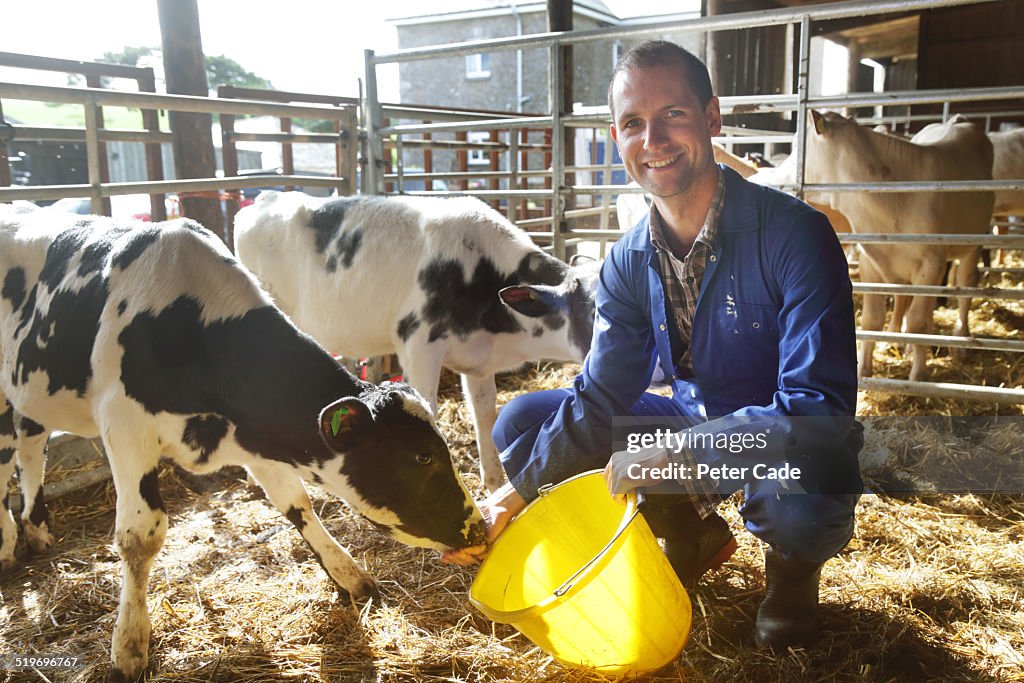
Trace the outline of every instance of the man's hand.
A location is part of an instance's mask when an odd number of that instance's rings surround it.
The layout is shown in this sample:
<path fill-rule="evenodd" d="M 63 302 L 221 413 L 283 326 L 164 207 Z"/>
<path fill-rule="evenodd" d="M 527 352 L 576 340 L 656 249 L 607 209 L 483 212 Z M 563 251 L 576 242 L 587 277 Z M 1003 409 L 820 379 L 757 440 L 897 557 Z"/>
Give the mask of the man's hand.
<path fill-rule="evenodd" d="M 441 556 L 441 562 L 469 566 L 481 562 L 486 555 L 489 548 L 515 515 L 519 513 L 526 505 L 525 501 L 508 482 L 477 505 L 481 512 L 487 525 L 486 545 L 475 546 L 449 551 Z"/>
<path fill-rule="evenodd" d="M 652 447 L 633 453 L 626 451 L 619 451 L 613 454 L 605 468 L 603 474 L 606 483 L 615 500 L 621 503 L 625 503 L 625 495 L 632 490 L 639 487 L 651 487 L 664 482 L 659 478 L 655 478 L 650 475 L 650 470 L 664 468 L 669 465 L 668 455 L 665 449 Z"/>

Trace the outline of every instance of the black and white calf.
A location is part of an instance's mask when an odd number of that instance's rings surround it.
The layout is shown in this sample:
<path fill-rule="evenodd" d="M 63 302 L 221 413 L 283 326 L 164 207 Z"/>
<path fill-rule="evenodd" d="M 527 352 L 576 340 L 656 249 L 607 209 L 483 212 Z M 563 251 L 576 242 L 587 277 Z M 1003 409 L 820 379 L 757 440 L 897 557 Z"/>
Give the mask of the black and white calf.
<path fill-rule="evenodd" d="M 255 203 L 236 214 L 235 251 L 296 323 L 331 351 L 354 357 L 397 353 L 408 382 L 436 407 L 437 389 L 442 366 L 460 373 L 474 421 L 484 483 L 491 491 L 500 485 L 504 475 L 490 434 L 496 417 L 494 374 L 540 358 L 582 361 L 591 345 L 598 264 L 572 268 L 539 249 L 524 232 L 476 198 L 373 197 L 365 196 L 331 200 L 314 198 L 299 192 L 263 192 Z"/>
<path fill-rule="evenodd" d="M 427 403 L 405 384 L 372 385 L 355 379 L 310 337 L 296 329 L 216 237 L 194 222 L 180 220 L 162 224 L 127 224 L 109 219 L 37 212 L 0 218 L 0 484 L 6 485 L 18 458 L 24 495 L 23 525 L 29 546 L 39 551 L 52 543 L 41 493 L 45 440 L 52 429 L 103 438 L 117 490 L 116 545 L 122 560 L 123 582 L 112 647 L 112 679 L 136 679 L 146 668 L 150 626 L 145 597 L 149 568 L 166 535 L 167 517 L 158 488 L 158 461 L 163 454 L 192 471 L 209 472 L 228 464 L 243 464 L 263 486 L 270 501 L 296 526 L 332 579 L 355 598 L 375 593 L 374 581 L 328 533 L 312 510 L 301 479 L 311 480 L 336 495 L 383 530 L 406 544 L 443 550 L 482 543 L 484 527 L 479 511 L 456 473 L 445 442 L 432 421 Z M 0 511 L 0 562 L 12 562 L 17 529 L 5 502 Z"/>

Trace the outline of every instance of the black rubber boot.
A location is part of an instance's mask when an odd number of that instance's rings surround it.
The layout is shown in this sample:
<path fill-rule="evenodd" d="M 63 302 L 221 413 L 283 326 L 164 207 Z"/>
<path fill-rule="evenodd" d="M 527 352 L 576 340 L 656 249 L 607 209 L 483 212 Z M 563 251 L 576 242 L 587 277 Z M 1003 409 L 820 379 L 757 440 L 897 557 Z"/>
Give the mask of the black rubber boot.
<path fill-rule="evenodd" d="M 805 562 L 796 558 L 785 559 L 778 551 L 768 548 L 765 559 L 766 591 L 757 613 L 755 635 L 757 644 L 762 647 L 770 647 L 778 651 L 797 645 L 805 646 L 813 644 L 817 640 L 819 627 L 818 612 L 819 581 L 822 563 Z"/>
<path fill-rule="evenodd" d="M 725 562 L 736 551 L 736 541 L 726 521 L 715 513 L 702 520 L 690 502 L 668 506 L 649 505 L 644 514 L 655 536 L 664 539 L 664 551 L 678 577 L 686 588 L 692 588 L 705 573 Z"/>

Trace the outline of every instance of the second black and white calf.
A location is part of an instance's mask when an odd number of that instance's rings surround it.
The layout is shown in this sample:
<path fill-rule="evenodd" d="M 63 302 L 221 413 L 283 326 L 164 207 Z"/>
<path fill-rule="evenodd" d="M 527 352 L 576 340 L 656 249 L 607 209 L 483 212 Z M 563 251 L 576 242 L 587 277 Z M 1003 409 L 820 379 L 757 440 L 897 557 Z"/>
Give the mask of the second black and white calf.
<path fill-rule="evenodd" d="M 573 268 L 538 249 L 524 232 L 476 198 L 373 197 L 363 196 L 332 200 L 314 198 L 299 192 L 263 192 L 254 204 L 237 213 L 235 228 L 236 253 L 299 326 L 332 351 L 354 357 L 397 353 L 407 380 L 436 408 L 437 389 L 442 366 L 459 372 L 474 419 L 484 484 L 493 491 L 504 476 L 490 434 L 496 418 L 495 373 L 514 369 L 527 361 L 543 358 L 582 361 L 590 347 L 593 326 L 597 263 Z"/>
<path fill-rule="evenodd" d="M 41 492 L 45 439 L 55 429 L 103 438 L 117 490 L 116 545 L 122 560 L 123 582 L 112 648 L 112 678 L 136 679 L 146 667 L 150 627 L 146 604 L 146 585 L 151 563 L 166 537 L 167 517 L 158 487 L 158 462 L 162 454 L 193 471 L 208 472 L 229 464 L 244 464 L 266 490 L 268 498 L 298 529 L 332 579 L 356 598 L 376 592 L 374 581 L 328 533 L 312 509 L 301 479 L 313 481 L 335 494 L 383 530 L 407 544 L 444 550 L 482 543 L 484 526 L 479 512 L 455 471 L 445 442 L 435 427 L 426 402 L 405 384 L 370 385 L 353 377 L 310 337 L 296 329 L 216 237 L 191 221 L 128 225 L 103 218 L 37 212 L 0 218 L 0 485 L 7 486 L 17 454 L 26 504 L 22 523 L 29 546 L 37 551 L 51 544 Z M 0 564 L 13 562 L 17 528 L 5 504 L 0 510 Z"/>

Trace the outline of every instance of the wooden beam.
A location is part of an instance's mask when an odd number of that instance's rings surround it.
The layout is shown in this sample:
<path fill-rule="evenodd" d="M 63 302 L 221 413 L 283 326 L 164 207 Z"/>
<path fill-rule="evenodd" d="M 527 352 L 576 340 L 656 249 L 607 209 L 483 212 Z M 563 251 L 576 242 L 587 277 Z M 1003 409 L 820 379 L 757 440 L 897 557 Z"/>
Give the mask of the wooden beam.
<path fill-rule="evenodd" d="M 197 5 L 197 0 L 157 0 L 162 42 L 166 87 L 169 94 L 209 96 Z M 211 131 L 212 125 L 211 115 L 170 111 L 169 117 L 172 134 L 176 177 L 180 179 L 197 178 L 213 178 L 217 169 Z M 224 238 L 225 234 L 219 199 L 206 193 L 182 194 L 182 213 Z"/>

